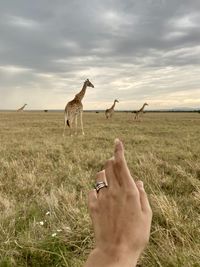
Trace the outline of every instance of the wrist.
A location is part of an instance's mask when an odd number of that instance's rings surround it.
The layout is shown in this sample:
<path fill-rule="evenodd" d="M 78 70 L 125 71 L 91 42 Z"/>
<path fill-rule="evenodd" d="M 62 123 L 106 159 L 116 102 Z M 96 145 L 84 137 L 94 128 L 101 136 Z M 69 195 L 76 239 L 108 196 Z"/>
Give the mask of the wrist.
<path fill-rule="evenodd" d="M 135 252 L 132 252 L 130 253 L 123 249 L 114 249 L 104 250 L 97 248 L 95 248 L 90 254 L 89 256 L 86 264 L 85 267 L 95 266 L 100 267 L 100 266 L 109 267 L 122 267 L 120 266 L 127 267 L 132 267 L 136 266 L 138 258 L 139 258 L 139 253 Z"/>

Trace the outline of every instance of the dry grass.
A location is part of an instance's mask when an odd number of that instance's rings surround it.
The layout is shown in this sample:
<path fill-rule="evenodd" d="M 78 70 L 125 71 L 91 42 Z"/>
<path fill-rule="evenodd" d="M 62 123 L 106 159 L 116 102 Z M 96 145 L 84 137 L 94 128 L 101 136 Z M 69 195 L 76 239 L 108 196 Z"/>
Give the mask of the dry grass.
<path fill-rule="evenodd" d="M 115 137 L 121 138 L 125 143 L 127 159 L 133 175 L 143 180 L 149 195 L 154 214 L 151 238 L 149 245 L 140 261 L 140 266 L 147 267 L 181 267 L 200 266 L 200 149 L 200 114 L 145 114 L 143 123 L 133 123 L 132 114 L 116 113 L 114 118 L 110 121 L 105 120 L 103 113 L 96 114 L 88 113 L 84 114 L 85 130 L 86 136 L 68 137 L 62 138 L 63 118 L 63 113 L 36 113 L 32 112 L 16 113 L 0 113 L 0 249 L 0 266 L 16 266 L 20 267 L 31 266 L 63 266 L 78 267 L 82 266 L 85 258 L 92 245 L 93 240 L 86 202 L 88 190 L 93 186 L 95 173 L 100 170 L 106 159 L 112 155 L 113 141 Z"/>

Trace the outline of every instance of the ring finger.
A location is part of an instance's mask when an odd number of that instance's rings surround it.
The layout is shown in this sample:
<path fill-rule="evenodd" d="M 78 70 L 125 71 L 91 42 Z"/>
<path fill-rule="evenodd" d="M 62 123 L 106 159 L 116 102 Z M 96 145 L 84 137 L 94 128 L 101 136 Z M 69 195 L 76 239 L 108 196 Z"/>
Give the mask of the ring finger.
<path fill-rule="evenodd" d="M 104 185 L 103 187 L 98 190 L 97 195 L 101 195 L 103 192 L 104 194 L 106 189 L 107 191 L 107 187 L 108 185 L 105 173 L 105 170 L 103 170 L 99 172 L 96 174 L 96 185 L 98 188 L 98 183 L 101 188 L 101 182 L 103 186 Z"/>

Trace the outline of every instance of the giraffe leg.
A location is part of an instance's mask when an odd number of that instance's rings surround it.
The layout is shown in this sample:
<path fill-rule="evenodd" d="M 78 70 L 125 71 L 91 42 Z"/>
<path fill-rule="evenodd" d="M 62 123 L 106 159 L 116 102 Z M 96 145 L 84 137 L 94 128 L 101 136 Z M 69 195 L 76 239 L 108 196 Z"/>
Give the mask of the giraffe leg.
<path fill-rule="evenodd" d="M 73 125 L 74 116 L 75 115 L 69 112 L 68 112 L 66 113 L 65 114 L 65 121 L 63 122 L 65 122 L 63 135 L 64 137 L 65 131 L 65 130 L 67 126 L 67 124 L 70 130 L 70 134 L 72 137 L 73 129 L 72 131 L 73 127 L 72 125 Z"/>
<path fill-rule="evenodd" d="M 75 115 L 75 135 L 77 135 L 77 117 L 79 116 Z"/>
<path fill-rule="evenodd" d="M 81 110 L 80 115 L 80 121 L 81 123 L 82 135 L 84 135 L 83 124 L 82 114 L 83 112 Z"/>
<path fill-rule="evenodd" d="M 138 114 L 136 112 L 134 120 L 137 120 Z"/>
<path fill-rule="evenodd" d="M 65 111 L 64 118 L 64 123 L 63 136 L 65 135 L 65 131 L 67 123 L 68 115 Z"/>
<path fill-rule="evenodd" d="M 73 133 L 73 123 L 75 116 L 73 115 L 71 115 L 69 122 L 70 120 L 70 126 L 69 124 L 70 130 L 70 134 L 72 137 Z"/>
<path fill-rule="evenodd" d="M 143 120 L 143 113 L 144 115 L 143 111 L 140 115 L 140 121 Z"/>

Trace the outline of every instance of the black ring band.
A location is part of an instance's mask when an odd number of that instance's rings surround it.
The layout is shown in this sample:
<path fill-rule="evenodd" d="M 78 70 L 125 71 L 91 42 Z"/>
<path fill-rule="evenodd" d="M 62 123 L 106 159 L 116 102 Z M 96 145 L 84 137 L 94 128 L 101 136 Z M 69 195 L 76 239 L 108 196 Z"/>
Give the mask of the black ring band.
<path fill-rule="evenodd" d="M 95 186 L 95 188 L 97 192 L 98 193 L 100 189 L 105 188 L 103 187 L 108 187 L 108 185 L 103 181 L 99 182 L 97 182 Z"/>

